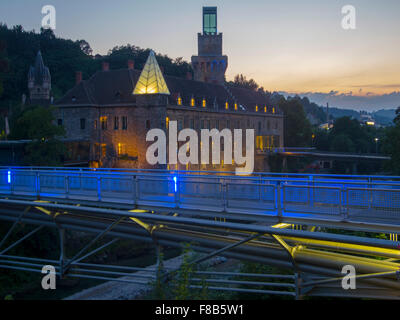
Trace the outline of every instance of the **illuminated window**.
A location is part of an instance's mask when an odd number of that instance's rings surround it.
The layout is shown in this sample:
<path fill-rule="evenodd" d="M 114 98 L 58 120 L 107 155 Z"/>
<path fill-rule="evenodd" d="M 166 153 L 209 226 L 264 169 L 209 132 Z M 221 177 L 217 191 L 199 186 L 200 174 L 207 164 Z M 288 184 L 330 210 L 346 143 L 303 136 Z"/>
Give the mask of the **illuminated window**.
<path fill-rule="evenodd" d="M 275 114 L 275 108 L 273 107 L 272 109 L 272 113 Z"/>
<path fill-rule="evenodd" d="M 126 153 L 126 148 L 125 144 L 118 143 L 117 148 L 117 152 L 118 156 L 125 155 Z"/>
<path fill-rule="evenodd" d="M 206 100 L 204 99 L 203 98 L 202 103 L 203 108 L 207 107 L 206 106 Z"/>
<path fill-rule="evenodd" d="M 191 99 L 190 105 L 193 107 L 195 107 L 195 100 L 196 99 L 192 98 Z"/>
<path fill-rule="evenodd" d="M 203 10 L 203 34 L 216 34 L 217 32 L 217 8 L 215 7 L 204 7 Z"/>
<path fill-rule="evenodd" d="M 166 117 L 166 127 L 168 130 L 169 126 L 169 117 Z"/>
<path fill-rule="evenodd" d="M 265 106 L 264 108 L 264 112 L 267 113 L 267 107 Z"/>
<path fill-rule="evenodd" d="M 107 146 L 106 144 L 102 144 L 101 147 L 101 156 L 102 158 L 106 157 L 107 150 Z"/>
<path fill-rule="evenodd" d="M 257 112 L 258 112 L 258 108 L 259 110 L 258 105 L 256 105 L 255 110 Z"/>
<path fill-rule="evenodd" d="M 106 130 L 107 128 L 107 118 L 105 115 L 104 117 L 100 117 L 100 121 L 102 130 Z"/>
<path fill-rule="evenodd" d="M 236 111 L 238 110 L 238 106 L 236 102 L 234 105 L 235 112 Z"/>
<path fill-rule="evenodd" d="M 181 106 L 182 104 L 182 99 L 179 95 L 177 102 L 178 106 Z"/>
<path fill-rule="evenodd" d="M 225 104 L 225 109 L 228 110 L 229 108 L 229 104 L 227 101 Z"/>

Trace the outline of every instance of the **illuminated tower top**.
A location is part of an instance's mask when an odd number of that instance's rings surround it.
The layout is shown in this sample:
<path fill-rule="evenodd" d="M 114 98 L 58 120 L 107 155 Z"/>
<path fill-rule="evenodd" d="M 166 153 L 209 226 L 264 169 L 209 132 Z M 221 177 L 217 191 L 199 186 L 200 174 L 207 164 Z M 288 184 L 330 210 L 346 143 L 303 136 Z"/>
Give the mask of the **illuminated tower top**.
<path fill-rule="evenodd" d="M 198 56 L 192 56 L 192 65 L 194 72 L 194 80 L 219 84 L 224 84 L 225 80 L 225 74 L 228 64 L 228 57 L 223 54 L 223 44 L 222 33 L 218 33 L 217 24 L 217 7 L 203 7 L 203 32 L 198 34 Z"/>
<path fill-rule="evenodd" d="M 217 7 L 203 7 L 203 34 L 206 35 L 213 35 L 217 34 Z"/>

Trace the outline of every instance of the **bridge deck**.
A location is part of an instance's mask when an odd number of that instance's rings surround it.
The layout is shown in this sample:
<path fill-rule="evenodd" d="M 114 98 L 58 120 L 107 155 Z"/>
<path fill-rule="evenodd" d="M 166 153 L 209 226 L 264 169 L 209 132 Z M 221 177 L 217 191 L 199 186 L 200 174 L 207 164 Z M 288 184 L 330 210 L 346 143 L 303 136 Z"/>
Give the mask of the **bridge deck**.
<path fill-rule="evenodd" d="M 32 168 L 0 168 L 0 196 L 11 198 L 25 196 L 40 199 L 67 199 L 71 201 L 91 201 L 131 205 L 136 208 L 154 208 L 168 210 L 194 210 L 198 212 L 215 212 L 229 214 L 240 214 L 277 217 L 320 219 L 336 221 L 359 221 L 365 223 L 381 223 L 400 226 L 400 179 L 396 177 L 339 176 L 323 175 L 259 174 L 255 176 L 243 177 L 214 173 L 207 175 L 190 172 L 182 172 L 123 170 L 64 169 L 48 168 L 44 169 Z"/>

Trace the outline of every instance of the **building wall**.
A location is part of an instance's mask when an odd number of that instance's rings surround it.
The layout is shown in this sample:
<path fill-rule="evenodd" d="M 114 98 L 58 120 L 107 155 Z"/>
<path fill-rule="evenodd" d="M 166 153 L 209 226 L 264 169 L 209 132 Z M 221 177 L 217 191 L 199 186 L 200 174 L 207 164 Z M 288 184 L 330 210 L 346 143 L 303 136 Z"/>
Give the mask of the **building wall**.
<path fill-rule="evenodd" d="M 61 119 L 66 132 L 66 140 L 70 148 L 77 148 L 76 141 L 88 141 L 88 150 L 82 150 L 82 144 L 79 145 L 80 150 L 71 150 L 71 154 L 80 158 L 74 160 L 82 160 L 84 156 L 78 153 L 90 154 L 89 159 L 92 166 L 130 168 L 156 168 L 147 164 L 146 153 L 148 146 L 154 142 L 146 142 L 146 133 L 153 128 L 164 129 L 168 138 L 168 122 L 178 121 L 178 131 L 184 128 L 191 128 L 196 130 L 200 139 L 200 129 L 216 128 L 220 130 L 227 128 L 232 129 L 255 129 L 255 147 L 264 149 L 283 146 L 283 115 L 250 112 L 246 113 L 231 111 L 224 112 L 183 106 L 181 107 L 167 105 L 167 100 L 165 96 L 143 96 L 137 98 L 137 106 L 83 107 L 62 107 L 57 110 L 55 116 L 57 122 Z M 234 171 L 237 165 L 231 164 L 212 165 L 210 153 L 210 165 L 171 166 L 170 169 Z M 255 152 L 255 171 L 270 171 L 266 153 Z M 274 145 L 267 146 L 259 143 L 260 137 L 275 137 Z M 245 132 L 243 132 L 243 148 L 245 148 Z M 84 119 L 85 126 L 81 129 L 81 119 Z M 126 118 L 126 127 L 123 127 L 124 118 Z M 161 165 L 157 168 L 168 168 Z M 220 158 L 223 159 L 223 151 Z M 241 151 L 245 154 L 245 150 Z"/>

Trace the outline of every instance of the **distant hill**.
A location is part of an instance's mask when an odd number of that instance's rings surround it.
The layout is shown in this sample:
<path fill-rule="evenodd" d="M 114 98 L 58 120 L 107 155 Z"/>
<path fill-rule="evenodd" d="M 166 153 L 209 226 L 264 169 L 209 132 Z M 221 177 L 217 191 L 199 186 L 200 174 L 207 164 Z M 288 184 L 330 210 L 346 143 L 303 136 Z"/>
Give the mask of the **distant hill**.
<path fill-rule="evenodd" d="M 334 107 L 330 107 L 329 110 L 330 116 L 336 119 L 336 118 L 347 117 L 353 118 L 359 120 L 360 118 L 360 114 L 358 111 L 350 109 L 341 109 Z"/>
<path fill-rule="evenodd" d="M 378 123 L 385 126 L 391 125 L 393 124 L 393 120 L 396 116 L 396 110 L 394 109 L 385 109 L 387 110 L 382 109 L 372 113 L 372 115 L 376 121 Z"/>

